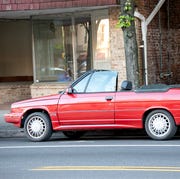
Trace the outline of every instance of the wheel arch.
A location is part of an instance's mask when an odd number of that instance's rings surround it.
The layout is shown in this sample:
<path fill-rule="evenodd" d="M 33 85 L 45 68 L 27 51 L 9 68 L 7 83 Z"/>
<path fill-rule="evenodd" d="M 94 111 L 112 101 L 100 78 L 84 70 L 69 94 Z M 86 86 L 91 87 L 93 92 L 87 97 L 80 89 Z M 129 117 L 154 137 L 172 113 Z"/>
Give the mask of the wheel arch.
<path fill-rule="evenodd" d="M 149 109 L 146 111 L 145 112 L 143 115 L 142 120 L 143 118 L 143 127 L 145 127 L 145 122 L 148 115 L 150 113 L 155 110 L 163 110 L 169 113 L 172 117 L 174 119 L 174 116 L 173 115 L 168 109 L 164 108 L 157 107 L 159 108 L 153 108 Z M 176 121 L 174 120 L 174 121 L 176 125 Z"/>
<path fill-rule="evenodd" d="M 26 120 L 29 115 L 35 112 L 41 112 L 47 115 L 49 118 L 50 120 L 50 116 L 48 112 L 49 111 L 44 110 L 46 109 L 42 109 L 38 108 L 40 109 L 30 109 L 26 111 L 23 115 L 21 122 L 21 126 L 19 127 L 23 128 Z"/>

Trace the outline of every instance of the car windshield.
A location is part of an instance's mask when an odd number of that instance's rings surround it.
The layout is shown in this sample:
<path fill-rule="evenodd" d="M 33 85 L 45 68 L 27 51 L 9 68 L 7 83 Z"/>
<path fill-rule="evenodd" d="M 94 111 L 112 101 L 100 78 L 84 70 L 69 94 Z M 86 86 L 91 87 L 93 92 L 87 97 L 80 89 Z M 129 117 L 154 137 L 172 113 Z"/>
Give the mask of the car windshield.
<path fill-rule="evenodd" d="M 85 89 L 87 85 L 89 79 L 91 75 L 90 73 L 89 75 L 88 75 L 76 84 L 73 88 L 73 90 L 77 93 L 81 93 L 85 92 Z"/>
<path fill-rule="evenodd" d="M 73 85 L 73 90 L 77 93 L 85 93 L 102 92 L 112 92 L 116 91 L 116 84 L 117 76 L 117 72 L 111 71 L 96 71 L 92 74 L 89 74 L 80 81 L 74 86 Z"/>

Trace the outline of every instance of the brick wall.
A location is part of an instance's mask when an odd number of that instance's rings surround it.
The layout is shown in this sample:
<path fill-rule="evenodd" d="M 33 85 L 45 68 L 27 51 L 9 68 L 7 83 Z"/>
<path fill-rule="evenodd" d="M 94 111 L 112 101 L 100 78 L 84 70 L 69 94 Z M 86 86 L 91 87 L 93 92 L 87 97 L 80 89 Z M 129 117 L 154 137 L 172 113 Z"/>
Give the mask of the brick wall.
<path fill-rule="evenodd" d="M 69 8 L 76 7 L 93 6 L 112 5 L 114 5 L 116 4 L 116 0 L 0 0 L 0 11 L 11 10 L 40 10 L 56 8 Z"/>
<path fill-rule="evenodd" d="M 53 94 L 57 94 L 61 91 L 62 91 L 67 88 L 70 84 L 66 83 L 35 83 L 33 84 L 32 84 L 30 88 L 31 88 L 31 95 L 33 98 L 36 97 L 48 95 Z"/>
<path fill-rule="evenodd" d="M 168 14 L 168 1 L 165 1 L 164 5 L 160 8 L 160 19 L 158 13 L 152 21 L 148 26 L 148 32 L 147 36 L 148 46 L 148 77 L 149 83 L 157 83 L 176 84 L 180 83 L 180 73 L 179 69 L 180 63 L 180 55 L 179 51 L 180 45 L 180 15 L 179 11 L 180 7 L 180 0 L 172 0 L 174 1 L 169 0 L 169 17 Z M 154 8 L 157 3 L 157 0 L 146 0 L 142 1 L 138 1 L 138 8 L 141 13 L 147 18 Z M 169 29 L 168 26 L 168 20 L 169 22 Z M 160 31 L 162 32 L 160 36 Z"/>
<path fill-rule="evenodd" d="M 31 98 L 30 85 L 32 84 L 28 82 L 24 82 L 20 83 L 22 82 L 16 83 L 18 82 L 14 83 L 16 82 L 12 83 L 0 83 L 0 92 L 1 96 L 0 100 L 0 104 L 5 104 L 10 103 L 21 100 Z"/>
<path fill-rule="evenodd" d="M 33 84 L 29 82 L 12 82 L 10 83 L 0 83 L 0 92 L 1 96 L 0 100 L 0 104 L 7 104 L 18 101 L 31 98 L 31 97 L 35 98 L 34 97 L 44 96 L 45 95 L 56 94 L 65 89 L 70 85 L 66 83 L 37 83 Z"/>

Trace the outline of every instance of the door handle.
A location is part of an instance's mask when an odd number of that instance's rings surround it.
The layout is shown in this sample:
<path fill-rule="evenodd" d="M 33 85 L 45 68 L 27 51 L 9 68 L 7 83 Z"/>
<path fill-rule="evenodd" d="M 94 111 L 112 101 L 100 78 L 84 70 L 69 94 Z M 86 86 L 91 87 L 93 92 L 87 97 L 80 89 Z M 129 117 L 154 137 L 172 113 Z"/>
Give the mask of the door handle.
<path fill-rule="evenodd" d="M 113 98 L 113 96 L 106 96 L 105 99 L 108 100 L 112 100 Z"/>

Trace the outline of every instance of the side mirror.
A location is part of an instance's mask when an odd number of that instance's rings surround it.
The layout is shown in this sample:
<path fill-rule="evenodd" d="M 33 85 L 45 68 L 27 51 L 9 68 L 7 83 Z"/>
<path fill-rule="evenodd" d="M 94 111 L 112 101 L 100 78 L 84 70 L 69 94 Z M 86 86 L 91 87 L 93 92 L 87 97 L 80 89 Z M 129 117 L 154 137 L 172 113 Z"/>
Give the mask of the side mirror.
<path fill-rule="evenodd" d="M 72 94 L 73 92 L 73 88 L 69 87 L 67 90 L 68 95 L 69 94 Z"/>

